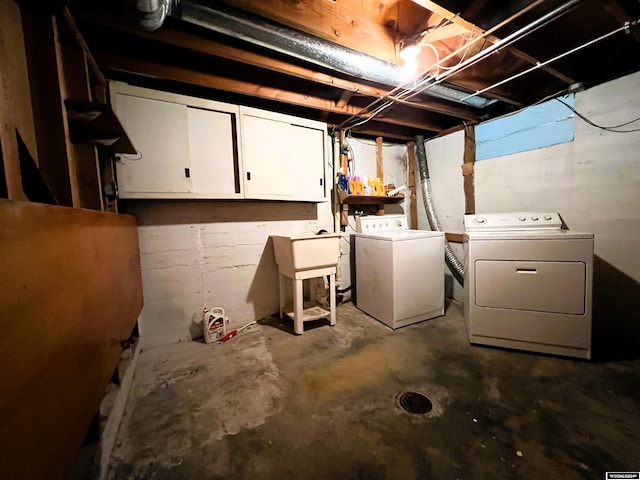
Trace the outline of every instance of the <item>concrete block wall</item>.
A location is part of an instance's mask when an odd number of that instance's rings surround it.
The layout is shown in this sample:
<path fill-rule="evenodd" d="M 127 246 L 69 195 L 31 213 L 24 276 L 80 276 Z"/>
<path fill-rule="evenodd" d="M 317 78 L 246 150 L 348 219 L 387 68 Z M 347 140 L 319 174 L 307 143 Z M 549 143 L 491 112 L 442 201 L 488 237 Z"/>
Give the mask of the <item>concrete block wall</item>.
<path fill-rule="evenodd" d="M 465 205 L 461 167 L 464 147 L 464 132 L 460 131 L 443 137 L 439 137 L 427 142 L 425 148 L 427 158 L 431 191 L 435 212 L 442 230 L 451 233 L 462 233 Z M 416 165 L 418 228 L 426 230 L 430 229 L 424 204 L 422 188 L 422 180 L 419 175 L 419 169 Z M 462 301 L 463 296 L 463 287 L 454 278 L 449 269 L 445 267 L 445 297 Z M 458 258 L 463 259 L 463 249 L 461 244 L 451 243 L 450 246 Z"/>
<path fill-rule="evenodd" d="M 270 234 L 314 234 L 321 229 L 333 232 L 333 217 L 330 203 L 317 204 L 293 202 L 153 201 L 129 202 L 128 211 L 138 219 L 144 301 L 144 306 L 139 320 L 141 346 L 147 346 L 187 341 L 202 335 L 201 323 L 203 307 L 222 306 L 229 317 L 231 329 L 278 312 L 278 277 Z"/>
<path fill-rule="evenodd" d="M 549 147 L 476 162 L 475 167 L 476 213 L 523 211 L 558 211 L 571 230 L 593 232 L 595 236 L 594 301 L 594 331 L 602 330 L 609 336 L 636 343 L 640 340 L 640 282 L 640 167 L 640 133 L 612 133 L 595 128 L 576 117 L 574 141 Z M 464 199 L 461 171 L 463 144 L 462 131 L 426 143 L 436 208 L 442 223 L 453 232 L 463 232 Z M 640 73 L 636 73 L 575 94 L 575 109 L 599 125 L 617 125 L 636 118 L 640 109 Z M 419 228 L 428 228 L 424 209 L 419 207 Z M 629 129 L 640 128 L 636 121 L 624 128 Z"/>
<path fill-rule="evenodd" d="M 475 170 L 477 212 L 498 212 L 516 209 L 529 210 L 533 209 L 558 211 L 570 229 L 595 233 L 595 253 L 636 281 L 640 281 L 640 256 L 637 251 L 640 240 L 640 133 L 611 133 L 594 127 L 576 117 L 574 141 L 551 147 L 478 162 Z M 575 109 L 598 125 L 616 125 L 640 116 L 639 72 L 576 94 Z M 640 128 L 640 121 L 623 128 L 628 129 Z"/>

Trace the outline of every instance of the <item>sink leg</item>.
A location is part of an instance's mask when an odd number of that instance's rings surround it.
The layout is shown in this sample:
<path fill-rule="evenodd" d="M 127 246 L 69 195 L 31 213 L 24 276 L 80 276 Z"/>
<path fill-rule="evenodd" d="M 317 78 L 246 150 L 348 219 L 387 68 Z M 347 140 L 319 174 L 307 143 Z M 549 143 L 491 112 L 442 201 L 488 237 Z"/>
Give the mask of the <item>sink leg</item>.
<path fill-rule="evenodd" d="M 336 299 L 335 278 L 335 274 L 329 274 L 329 282 L 330 304 L 330 325 L 332 326 L 336 324 Z"/>
<path fill-rule="evenodd" d="M 282 319 L 285 317 L 283 315 L 285 303 L 285 276 L 283 275 L 279 272 L 279 311 L 280 319 Z"/>
<path fill-rule="evenodd" d="M 303 334 L 303 279 L 294 279 L 294 329 L 295 333 L 300 335 Z"/>

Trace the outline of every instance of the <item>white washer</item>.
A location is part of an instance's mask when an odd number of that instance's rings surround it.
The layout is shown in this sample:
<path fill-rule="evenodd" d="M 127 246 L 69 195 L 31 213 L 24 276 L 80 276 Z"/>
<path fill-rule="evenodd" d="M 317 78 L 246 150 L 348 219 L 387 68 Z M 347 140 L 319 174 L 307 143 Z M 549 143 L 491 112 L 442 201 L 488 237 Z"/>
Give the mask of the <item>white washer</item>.
<path fill-rule="evenodd" d="M 394 329 L 425 320 L 444 314 L 444 233 L 440 232 L 408 229 L 406 217 L 402 215 L 358 217 L 357 222 L 357 232 L 355 236 L 356 304 L 359 309 Z"/>
<path fill-rule="evenodd" d="M 557 213 L 518 212 L 501 214 L 466 215 L 464 221 L 465 281 L 465 320 L 470 343 L 510 348 L 587 359 L 591 359 L 592 288 L 594 234 L 562 229 L 562 220 Z"/>

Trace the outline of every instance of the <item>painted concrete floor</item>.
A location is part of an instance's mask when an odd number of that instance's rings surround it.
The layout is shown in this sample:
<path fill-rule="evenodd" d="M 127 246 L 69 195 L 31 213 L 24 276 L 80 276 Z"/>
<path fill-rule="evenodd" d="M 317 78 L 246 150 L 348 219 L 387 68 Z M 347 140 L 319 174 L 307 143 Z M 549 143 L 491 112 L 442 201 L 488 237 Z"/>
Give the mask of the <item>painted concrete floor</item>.
<path fill-rule="evenodd" d="M 245 330 L 224 345 L 190 342 L 142 350 L 130 396 L 107 478 L 115 479 L 482 479 L 603 479 L 606 471 L 640 471 L 640 359 L 588 362 L 468 345 L 461 306 L 450 303 L 445 316 L 393 331 L 347 303 L 338 307 L 338 324 L 331 328 L 322 321 L 306 327 L 303 336 L 293 336 L 291 321 L 272 318 Z M 424 415 L 408 414 L 397 405 L 397 396 L 406 391 L 420 391 L 432 399 L 433 411 Z"/>

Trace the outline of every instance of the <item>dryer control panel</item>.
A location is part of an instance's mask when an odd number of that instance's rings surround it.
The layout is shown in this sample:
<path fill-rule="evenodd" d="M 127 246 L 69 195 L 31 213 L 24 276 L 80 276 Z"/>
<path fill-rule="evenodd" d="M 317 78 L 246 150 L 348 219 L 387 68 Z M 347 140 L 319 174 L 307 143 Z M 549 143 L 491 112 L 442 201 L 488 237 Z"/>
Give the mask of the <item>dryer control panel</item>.
<path fill-rule="evenodd" d="M 558 213 L 520 212 L 513 212 L 511 213 L 473 214 L 464 216 L 464 225 L 465 231 L 480 231 L 484 232 L 489 231 L 524 231 L 547 230 L 560 230 L 562 227 L 562 221 Z"/>

